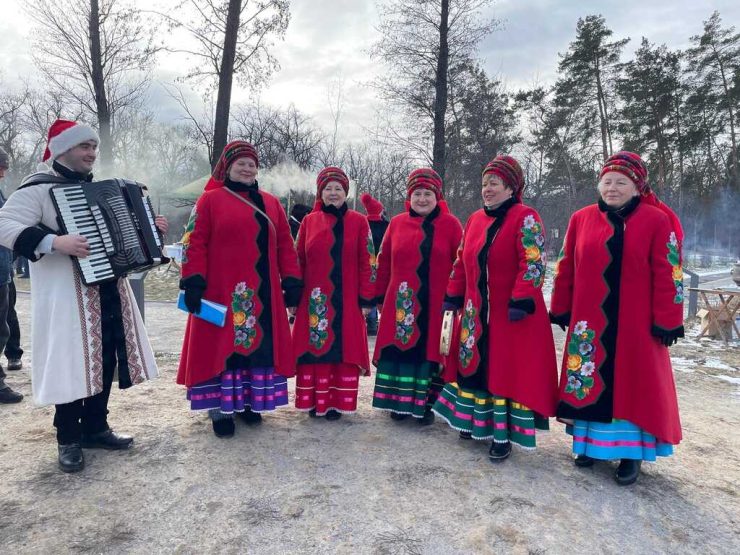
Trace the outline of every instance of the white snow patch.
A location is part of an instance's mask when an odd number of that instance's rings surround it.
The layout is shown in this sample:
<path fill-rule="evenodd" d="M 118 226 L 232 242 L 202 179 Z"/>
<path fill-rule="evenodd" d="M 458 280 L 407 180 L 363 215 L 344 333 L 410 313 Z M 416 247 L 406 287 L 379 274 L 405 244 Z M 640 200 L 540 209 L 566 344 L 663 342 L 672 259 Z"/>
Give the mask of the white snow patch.
<path fill-rule="evenodd" d="M 685 358 L 685 357 L 675 356 L 671 357 L 671 361 L 673 369 L 681 372 L 690 373 L 694 372 L 694 369 L 696 362 L 695 360 Z"/>
<path fill-rule="evenodd" d="M 719 379 L 730 383 L 736 385 L 740 386 L 740 377 L 734 377 L 722 375 L 720 375 L 714 376 Z"/>
<path fill-rule="evenodd" d="M 728 365 L 718 359 L 711 358 L 707 358 L 703 365 L 705 367 L 723 370 L 727 370 L 737 372 L 738 368 Z"/>

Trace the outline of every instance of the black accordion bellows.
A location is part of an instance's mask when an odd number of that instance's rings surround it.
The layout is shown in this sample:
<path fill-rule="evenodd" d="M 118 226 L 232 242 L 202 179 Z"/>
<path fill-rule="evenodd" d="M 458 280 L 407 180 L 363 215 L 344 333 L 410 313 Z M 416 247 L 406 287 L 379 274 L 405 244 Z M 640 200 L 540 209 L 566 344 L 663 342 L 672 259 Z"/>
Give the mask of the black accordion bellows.
<path fill-rule="evenodd" d="M 90 255 L 83 259 L 72 257 L 81 274 L 83 283 L 89 286 L 113 280 L 132 272 L 139 272 L 169 261 L 163 253 L 164 240 L 155 225 L 155 214 L 149 198 L 144 193 L 143 187 L 137 182 L 119 179 L 113 179 L 98 182 L 63 184 L 50 188 L 50 194 L 58 215 L 58 219 L 62 233 L 82 235 L 89 241 Z"/>

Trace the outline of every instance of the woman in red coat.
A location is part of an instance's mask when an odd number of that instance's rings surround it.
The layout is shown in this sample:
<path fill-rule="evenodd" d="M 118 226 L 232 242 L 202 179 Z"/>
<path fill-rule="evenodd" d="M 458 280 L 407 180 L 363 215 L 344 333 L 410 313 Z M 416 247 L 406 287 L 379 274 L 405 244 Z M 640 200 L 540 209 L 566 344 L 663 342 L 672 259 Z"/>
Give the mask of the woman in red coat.
<path fill-rule="evenodd" d="M 393 218 L 384 237 L 378 260 L 378 278 L 376 284 L 378 303 L 382 305 L 380 326 L 373 359 L 378 369 L 373 399 L 373 408 L 391 411 L 391 419 L 401 420 L 411 415 L 424 425 L 430 424 L 435 420 L 431 409 L 442 387 L 439 371 L 442 360 L 439 349 L 442 314 L 441 309 L 449 276 L 462 235 L 462 227 L 457 218 L 450 214 L 442 195 L 442 180 L 436 172 L 428 167 L 412 171 L 407 182 L 407 211 Z"/>
<path fill-rule="evenodd" d="M 369 375 L 369 363 L 365 317 L 374 300 L 375 256 L 369 227 L 365 217 L 347 207 L 346 200 L 349 188 L 349 179 L 339 167 L 326 167 L 317 176 L 317 198 L 313 211 L 305 217 L 300 226 L 297 243 L 298 255 L 303 273 L 306 292 L 299 305 L 293 332 L 295 358 L 298 362 L 296 388 L 296 409 L 308 411 L 313 416 L 325 416 L 329 420 L 339 419 L 342 413 L 356 412 L 359 374 Z"/>
<path fill-rule="evenodd" d="M 489 456 L 494 463 L 510 456 L 512 442 L 530 450 L 536 447 L 535 429 L 547 429 L 547 417 L 554 415 L 557 392 L 557 369 L 552 332 L 541 289 L 545 268 L 544 254 L 545 242 L 544 228 L 538 212 L 520 202 L 525 183 L 522 171 L 517 161 L 508 156 L 498 156 L 484 168 L 482 183 L 483 208 L 471 215 L 465 227 L 463 238 L 448 286 L 445 308 L 462 309 L 455 340 L 444 375 L 448 382 L 433 409 L 464 437 L 492 441 Z"/>
<path fill-rule="evenodd" d="M 551 308 L 551 319 L 562 326 L 569 326 L 563 362 L 557 416 L 570 424 L 566 431 L 573 436 L 573 449 L 576 466 L 591 466 L 595 459 L 622 459 L 614 477 L 621 486 L 635 483 L 643 460 L 655 461 L 657 456 L 669 456 L 681 439 L 681 428 L 668 346 L 683 336 L 683 290 L 680 248 L 682 232 L 677 216 L 651 193 L 647 183 L 647 168 L 638 155 L 628 152 L 619 152 L 608 159 L 601 172 L 598 188 L 601 197 L 598 203 L 579 210 L 571 217 L 556 271 Z"/>
<path fill-rule="evenodd" d="M 227 306 L 226 323 L 222 328 L 192 315 L 188 317 L 177 381 L 188 388 L 187 396 L 193 410 L 208 410 L 217 436 L 230 437 L 234 432 L 233 412 L 237 412 L 247 423 L 260 423 L 260 414 L 288 403 L 286 378 L 295 375 L 295 360 L 292 355 L 290 330 L 285 307 L 296 307 L 301 294 L 300 268 L 284 210 L 276 197 L 259 189 L 257 181 L 258 157 L 253 145 L 242 141 L 235 141 L 227 145 L 202 196 L 198 199 L 183 237 L 184 246 L 181 287 L 185 292 L 185 302 L 189 311 L 197 315 L 203 299 Z"/>

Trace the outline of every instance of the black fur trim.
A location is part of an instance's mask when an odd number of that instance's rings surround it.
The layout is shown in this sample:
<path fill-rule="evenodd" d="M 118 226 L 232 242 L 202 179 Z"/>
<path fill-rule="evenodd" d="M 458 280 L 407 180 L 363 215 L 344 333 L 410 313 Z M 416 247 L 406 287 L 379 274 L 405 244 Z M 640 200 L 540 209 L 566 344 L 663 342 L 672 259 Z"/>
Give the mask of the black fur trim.
<path fill-rule="evenodd" d="M 508 304 L 509 308 L 513 308 L 525 311 L 528 314 L 534 314 L 536 308 L 534 299 L 530 298 L 516 299 L 510 299 Z"/>
<path fill-rule="evenodd" d="M 35 255 L 35 251 L 39 244 L 48 234 L 48 232 L 38 227 L 28 227 L 21 232 L 17 238 L 13 246 L 13 251 L 25 257 L 34 262 L 39 260 L 40 256 Z"/>

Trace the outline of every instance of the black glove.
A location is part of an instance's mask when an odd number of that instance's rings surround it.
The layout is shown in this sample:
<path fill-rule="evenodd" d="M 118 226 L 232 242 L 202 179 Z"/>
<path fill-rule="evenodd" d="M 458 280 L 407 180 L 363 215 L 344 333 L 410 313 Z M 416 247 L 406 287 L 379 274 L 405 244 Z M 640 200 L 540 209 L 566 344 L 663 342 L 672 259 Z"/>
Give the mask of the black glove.
<path fill-rule="evenodd" d="M 508 307 L 508 317 L 509 321 L 516 322 L 514 321 L 519 321 L 525 318 L 528 314 L 526 311 L 518 308 Z"/>
<path fill-rule="evenodd" d="M 681 326 L 672 330 L 666 330 L 654 325 L 651 328 L 652 335 L 665 346 L 669 347 L 676 343 L 678 339 L 684 337 L 684 328 Z"/>
<path fill-rule="evenodd" d="M 661 340 L 661 341 L 664 346 L 669 347 L 678 342 L 678 337 L 674 336 L 665 336 L 659 339 Z"/>
<path fill-rule="evenodd" d="M 441 312 L 443 314 L 448 311 L 456 312 L 458 310 L 458 306 L 454 303 L 446 301 L 444 301 L 442 307 Z"/>
<path fill-rule="evenodd" d="M 180 280 L 179 288 L 184 290 L 184 300 L 186 307 L 190 313 L 196 314 L 200 312 L 202 299 L 206 286 L 206 282 L 202 275 L 196 274 Z"/>
<path fill-rule="evenodd" d="M 200 312 L 201 307 L 201 303 L 204 291 L 205 290 L 200 288 L 194 287 L 186 287 L 184 295 L 184 301 L 187 308 L 190 313 L 197 314 Z"/>

